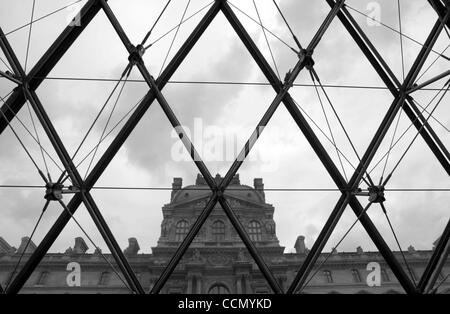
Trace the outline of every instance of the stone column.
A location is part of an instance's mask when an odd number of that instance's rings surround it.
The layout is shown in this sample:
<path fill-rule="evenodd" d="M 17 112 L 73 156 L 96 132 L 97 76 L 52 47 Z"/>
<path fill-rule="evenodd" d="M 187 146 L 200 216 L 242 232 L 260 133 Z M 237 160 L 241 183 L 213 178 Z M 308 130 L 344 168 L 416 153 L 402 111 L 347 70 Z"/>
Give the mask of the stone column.
<path fill-rule="evenodd" d="M 197 294 L 202 294 L 202 281 L 201 277 L 196 277 L 197 289 Z"/>
<path fill-rule="evenodd" d="M 245 274 L 243 275 L 245 290 L 245 294 L 252 294 L 252 290 L 251 288 L 249 274 Z"/>
<path fill-rule="evenodd" d="M 242 294 L 242 276 L 238 276 L 236 282 L 236 287 L 237 291 L 235 292 L 238 294 Z"/>
<path fill-rule="evenodd" d="M 188 283 L 187 292 L 188 294 L 192 294 L 194 293 L 193 288 L 193 284 L 194 276 L 190 275 L 188 275 L 187 278 Z"/>

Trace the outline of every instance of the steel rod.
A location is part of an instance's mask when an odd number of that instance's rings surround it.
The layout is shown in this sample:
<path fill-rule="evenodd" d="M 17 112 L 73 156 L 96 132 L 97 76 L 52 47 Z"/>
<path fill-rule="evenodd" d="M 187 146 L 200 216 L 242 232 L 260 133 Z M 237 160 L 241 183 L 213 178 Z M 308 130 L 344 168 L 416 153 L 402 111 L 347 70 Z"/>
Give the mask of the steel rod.
<path fill-rule="evenodd" d="M 78 14 L 81 22 L 80 26 L 67 26 L 65 29 L 46 52 L 38 61 L 34 67 L 30 71 L 26 80 L 28 82 L 30 90 L 36 90 L 55 66 L 69 49 L 79 36 L 90 23 L 100 10 L 101 6 L 99 5 L 98 0 L 89 0 L 83 7 Z M 8 98 L 7 103 L 0 108 L 10 122 L 20 110 L 26 101 L 21 89 L 15 89 L 14 93 Z M 0 133 L 1 135 L 9 123 L 1 115 L 0 120 Z M 6 39 L 6 37 L 3 32 L 0 35 L 0 42 Z"/>
<path fill-rule="evenodd" d="M 125 124 L 91 172 L 84 183 L 87 189 L 95 184 L 121 147 L 155 99 L 155 94 L 150 91 Z M 64 228 L 71 219 L 71 215 L 64 210 L 34 252 L 30 257 L 10 287 L 10 293 L 17 293 L 23 286 L 34 270 L 45 255 Z M 216 15 L 219 10 L 219 4 L 215 3 L 206 14 L 198 25 L 163 72 L 158 80 L 158 86 L 161 90 L 180 65 Z M 79 192 L 72 199 L 67 206 L 71 214 L 74 214 L 82 202 L 82 198 Z"/>

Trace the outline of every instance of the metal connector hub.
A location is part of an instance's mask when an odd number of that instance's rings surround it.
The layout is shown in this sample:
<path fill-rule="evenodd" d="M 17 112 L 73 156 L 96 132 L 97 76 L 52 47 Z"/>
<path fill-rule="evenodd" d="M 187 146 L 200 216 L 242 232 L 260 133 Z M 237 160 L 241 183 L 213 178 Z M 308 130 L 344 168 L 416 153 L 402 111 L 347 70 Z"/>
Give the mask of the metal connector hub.
<path fill-rule="evenodd" d="M 57 201 L 62 200 L 63 196 L 63 192 L 64 185 L 59 183 L 54 183 L 50 182 L 46 184 L 46 190 L 44 198 L 49 201 Z"/>
<path fill-rule="evenodd" d="M 299 53 L 299 58 L 303 58 L 305 59 L 304 63 L 307 70 L 311 70 L 315 64 L 315 62 L 312 57 L 313 53 L 313 51 L 305 50 L 307 49 L 302 49 Z"/>
<path fill-rule="evenodd" d="M 374 186 L 368 187 L 369 197 L 369 201 L 373 203 L 382 203 L 386 200 L 384 192 L 385 192 L 385 190 L 384 186 L 380 186 L 382 185 L 378 186 Z"/>
<path fill-rule="evenodd" d="M 355 190 L 352 194 L 358 196 L 365 196 L 369 197 L 369 202 L 374 203 L 379 203 L 381 204 L 386 200 L 384 192 L 385 192 L 385 188 L 384 185 L 379 185 L 377 186 L 372 186 L 368 187 L 367 191 L 363 191 L 363 190 L 359 188 Z"/>
<path fill-rule="evenodd" d="M 144 46 L 139 44 L 139 45 L 134 48 L 128 59 L 131 63 L 136 64 L 142 61 L 142 56 L 144 55 L 145 51 L 145 50 Z"/>
<path fill-rule="evenodd" d="M 46 184 L 46 190 L 44 198 L 45 199 L 49 201 L 59 201 L 63 199 L 63 194 L 72 194 L 80 192 L 81 191 L 77 188 L 73 186 L 66 187 L 62 184 L 60 183 L 56 183 L 50 182 Z"/>

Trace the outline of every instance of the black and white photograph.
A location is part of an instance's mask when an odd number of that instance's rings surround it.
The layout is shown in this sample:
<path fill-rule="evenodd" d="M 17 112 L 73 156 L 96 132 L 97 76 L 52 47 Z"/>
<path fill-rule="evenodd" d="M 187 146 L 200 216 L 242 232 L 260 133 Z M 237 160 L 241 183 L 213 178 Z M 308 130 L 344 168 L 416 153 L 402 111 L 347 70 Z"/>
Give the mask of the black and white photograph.
<path fill-rule="evenodd" d="M 207 312 L 245 310 L 269 311 L 284 302 L 274 295 L 293 295 L 285 302 L 297 304 L 307 295 L 450 295 L 450 0 L 0 0 L 0 294 L 115 294 L 156 295 L 151 299 L 164 301 L 171 310 Z"/>

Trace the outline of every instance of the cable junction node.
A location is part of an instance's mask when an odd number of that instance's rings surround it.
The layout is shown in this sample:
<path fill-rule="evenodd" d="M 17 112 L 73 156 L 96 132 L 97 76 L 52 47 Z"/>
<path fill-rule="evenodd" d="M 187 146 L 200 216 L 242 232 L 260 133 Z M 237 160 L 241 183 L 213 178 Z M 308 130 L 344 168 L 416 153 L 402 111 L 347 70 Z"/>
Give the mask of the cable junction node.
<path fill-rule="evenodd" d="M 382 204 L 386 201 L 385 194 L 385 187 L 382 185 L 374 185 L 368 187 L 367 191 L 363 191 L 362 189 L 358 188 L 354 194 L 354 195 L 359 196 L 368 196 L 369 198 L 369 202 L 374 203 L 378 203 Z"/>
<path fill-rule="evenodd" d="M 46 190 L 44 198 L 48 201 L 59 201 L 63 199 L 63 194 L 72 194 L 79 193 L 80 191 L 77 187 L 71 186 L 66 187 L 61 183 L 56 183 L 50 182 L 46 184 Z"/>

